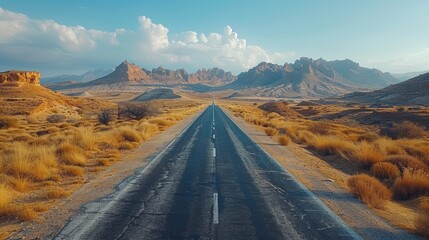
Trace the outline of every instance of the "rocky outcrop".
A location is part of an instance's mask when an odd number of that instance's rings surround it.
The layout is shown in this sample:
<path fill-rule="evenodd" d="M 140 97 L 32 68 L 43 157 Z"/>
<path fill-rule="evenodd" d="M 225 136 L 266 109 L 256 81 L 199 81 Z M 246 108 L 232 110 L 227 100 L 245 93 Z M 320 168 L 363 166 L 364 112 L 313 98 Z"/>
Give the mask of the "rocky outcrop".
<path fill-rule="evenodd" d="M 0 84 L 7 84 L 24 83 L 28 83 L 36 85 L 40 85 L 40 74 L 39 72 L 31 71 L 8 71 L 4 72 L 0 72 Z"/>
<path fill-rule="evenodd" d="M 126 60 L 117 66 L 113 72 L 108 75 L 98 79 L 89 82 L 84 85 L 94 85 L 111 84 L 115 83 L 134 82 L 139 82 L 145 84 L 155 84 L 156 82 L 144 71 L 138 66 L 132 63 L 126 62 Z"/>
<path fill-rule="evenodd" d="M 237 76 L 233 75 L 231 72 L 227 72 L 222 69 L 216 67 L 211 69 L 206 69 L 204 68 L 197 71 L 189 76 L 189 78 L 188 82 L 192 84 L 198 84 L 198 83 L 210 85 L 222 85 L 230 83 L 236 80 Z"/>

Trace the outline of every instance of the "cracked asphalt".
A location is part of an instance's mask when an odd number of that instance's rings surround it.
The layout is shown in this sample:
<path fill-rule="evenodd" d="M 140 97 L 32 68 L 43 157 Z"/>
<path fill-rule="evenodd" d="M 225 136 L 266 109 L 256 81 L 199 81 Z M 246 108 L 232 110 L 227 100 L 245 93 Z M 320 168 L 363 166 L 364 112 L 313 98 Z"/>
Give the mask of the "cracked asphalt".
<path fill-rule="evenodd" d="M 150 163 L 144 168 L 139 170 L 119 185 L 114 193 L 84 206 L 69 221 L 54 239 L 360 239 L 360 237 L 347 226 L 318 199 L 255 143 L 217 106 L 213 104 L 209 107 L 163 151 L 150 159 Z"/>

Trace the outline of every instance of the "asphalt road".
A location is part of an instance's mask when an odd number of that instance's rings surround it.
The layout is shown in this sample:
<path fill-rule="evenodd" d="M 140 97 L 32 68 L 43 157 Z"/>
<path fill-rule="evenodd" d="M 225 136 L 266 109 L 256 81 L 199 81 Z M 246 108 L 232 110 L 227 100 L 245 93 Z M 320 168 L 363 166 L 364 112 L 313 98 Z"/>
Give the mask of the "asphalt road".
<path fill-rule="evenodd" d="M 118 186 L 115 193 L 84 206 L 59 233 L 56 239 L 360 239 L 357 235 L 348 227 L 319 200 L 246 135 L 219 107 L 212 105 L 203 112 L 174 142 L 152 159 L 148 166 L 138 171 Z"/>

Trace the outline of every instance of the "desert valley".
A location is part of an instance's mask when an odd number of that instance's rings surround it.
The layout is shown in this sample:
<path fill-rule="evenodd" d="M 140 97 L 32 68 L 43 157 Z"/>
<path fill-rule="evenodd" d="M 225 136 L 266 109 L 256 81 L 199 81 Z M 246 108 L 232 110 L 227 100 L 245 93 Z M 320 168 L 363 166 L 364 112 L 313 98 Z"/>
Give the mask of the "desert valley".
<path fill-rule="evenodd" d="M 191 31 L 179 33 L 169 39 L 167 28 L 143 16 L 139 16 L 140 32 L 119 28 L 112 32 L 86 29 L 79 25 L 70 29 L 69 35 L 59 35 L 59 40 L 35 44 L 50 32 L 68 28 L 51 20 L 37 20 L 0 8 L 0 27 L 10 34 L 0 38 L 0 54 L 16 53 L 5 66 L 0 73 L 0 239 L 429 239 L 429 71 L 412 71 L 395 74 L 384 71 L 350 59 L 330 60 L 301 57 L 287 61 L 255 45 L 249 45 L 227 26 L 222 34 L 197 34 Z M 21 45 L 28 36 L 30 46 L 55 45 L 52 56 L 64 56 L 68 60 L 58 64 L 41 55 L 22 65 L 17 60 L 23 48 L 12 46 L 12 34 Z M 119 59 L 122 54 L 115 50 L 123 42 L 130 43 L 141 35 L 143 43 L 134 49 L 146 53 L 145 58 L 139 58 L 128 51 L 129 59 Z M 82 61 L 87 58 L 96 61 L 113 56 L 117 65 L 102 63 L 103 68 L 87 67 Z M 104 44 L 110 46 L 90 57 L 84 53 Z M 19 35 L 20 30 L 34 28 L 31 35 Z M 170 67 L 148 68 L 161 62 Z M 77 51 L 85 58 L 72 57 Z M 44 76 L 46 69 L 56 73 Z M 82 40 L 82 46 L 74 46 Z"/>

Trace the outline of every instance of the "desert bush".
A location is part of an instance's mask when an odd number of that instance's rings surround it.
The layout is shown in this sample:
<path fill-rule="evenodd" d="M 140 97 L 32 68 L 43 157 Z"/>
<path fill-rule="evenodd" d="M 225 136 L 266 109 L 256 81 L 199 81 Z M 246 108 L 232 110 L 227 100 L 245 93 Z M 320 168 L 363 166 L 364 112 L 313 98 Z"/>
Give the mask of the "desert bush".
<path fill-rule="evenodd" d="M 386 200 L 391 200 L 392 194 L 387 187 L 383 185 L 380 181 L 375 178 L 365 174 L 359 174 L 353 176 L 348 179 L 348 186 L 350 187 L 352 194 L 359 198 L 363 202 L 367 204 L 376 208 L 382 209 L 384 206 Z"/>
<path fill-rule="evenodd" d="M 401 146 L 394 140 L 386 138 L 382 137 L 384 138 L 380 138 L 373 143 L 377 148 L 389 155 L 396 155 L 405 153 Z"/>
<path fill-rule="evenodd" d="M 97 117 L 98 121 L 100 124 L 109 125 L 109 124 L 113 118 L 113 115 L 111 110 L 105 109 L 98 114 L 97 113 Z"/>
<path fill-rule="evenodd" d="M 360 142 L 362 143 L 356 144 L 356 148 L 348 153 L 350 159 L 359 162 L 363 168 L 368 168 L 372 166 L 374 164 L 381 161 L 385 159 L 385 154 L 378 149 L 374 144 L 370 144 L 365 142 Z"/>
<path fill-rule="evenodd" d="M 18 127 L 19 123 L 19 120 L 15 118 L 11 117 L 4 116 L 0 116 L 0 129 L 6 129 L 16 127 Z"/>
<path fill-rule="evenodd" d="M 82 149 L 81 149 L 76 146 L 66 142 L 67 143 L 64 143 L 59 146 L 58 147 L 56 151 L 56 155 L 60 161 L 66 164 L 82 166 L 86 164 L 86 158 L 82 152 Z"/>
<path fill-rule="evenodd" d="M 425 199 L 420 205 L 420 214 L 418 218 L 416 220 L 415 224 L 417 232 L 428 238 L 429 236 L 429 199 Z"/>
<path fill-rule="evenodd" d="M 162 118 L 153 118 L 155 119 L 150 119 L 149 122 L 153 124 L 155 124 L 159 126 L 166 127 L 173 125 L 173 122 Z"/>
<path fill-rule="evenodd" d="M 414 157 L 406 155 L 393 155 L 386 158 L 385 161 L 389 162 L 395 165 L 402 171 L 403 171 L 408 168 L 410 169 L 417 170 L 421 170 L 429 173 L 429 167 L 424 164 Z"/>
<path fill-rule="evenodd" d="M 53 114 L 47 117 L 47 121 L 50 123 L 60 123 L 65 121 L 66 120 L 66 116 L 59 114 Z"/>
<path fill-rule="evenodd" d="M 396 123 L 392 125 L 391 132 L 392 137 L 397 139 L 402 138 L 414 139 L 421 138 L 427 136 L 425 129 L 409 121 L 405 121 L 401 123 Z"/>
<path fill-rule="evenodd" d="M 421 196 L 425 196 L 429 194 L 429 175 L 421 171 L 411 171 L 407 169 L 403 172 L 403 176 L 396 179 L 392 189 L 395 199 L 402 200 L 406 200 L 419 197 Z"/>
<path fill-rule="evenodd" d="M 138 120 L 143 119 L 143 118 L 155 115 L 157 111 L 154 107 L 148 104 L 126 104 L 120 111 L 120 115 L 131 119 Z"/>
<path fill-rule="evenodd" d="M 401 174 L 400 170 L 399 169 L 396 165 L 386 162 L 379 162 L 372 165 L 370 170 L 371 174 L 379 179 L 394 179 L 400 176 Z"/>
<path fill-rule="evenodd" d="M 277 134 L 278 132 L 279 131 L 275 128 L 269 127 L 270 128 L 265 128 L 265 133 L 269 136 L 273 136 Z"/>
<path fill-rule="evenodd" d="M 289 137 L 285 135 L 282 135 L 278 137 L 277 140 L 280 144 L 285 146 L 289 145 L 290 141 L 291 141 Z"/>

